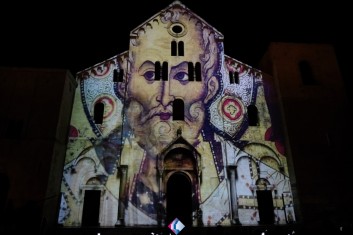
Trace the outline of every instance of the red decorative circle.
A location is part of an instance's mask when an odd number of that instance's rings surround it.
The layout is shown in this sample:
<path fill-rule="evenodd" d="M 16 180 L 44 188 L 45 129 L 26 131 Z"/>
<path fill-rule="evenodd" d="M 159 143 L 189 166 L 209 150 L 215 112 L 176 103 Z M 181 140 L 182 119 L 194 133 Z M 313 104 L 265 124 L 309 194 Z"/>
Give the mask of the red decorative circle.
<path fill-rule="evenodd" d="M 95 104 L 99 103 L 103 103 L 104 105 L 104 111 L 103 118 L 105 119 L 109 117 L 114 111 L 115 107 L 115 103 L 114 103 L 113 99 L 107 96 L 103 96 L 99 98 L 95 101 Z"/>
<path fill-rule="evenodd" d="M 104 64 L 96 67 L 91 70 L 92 74 L 96 77 L 103 77 L 107 75 L 110 70 L 111 64 L 112 63 L 106 63 Z"/>
<path fill-rule="evenodd" d="M 69 138 L 75 138 L 79 136 L 79 132 L 76 127 L 75 127 L 71 125 L 70 124 L 69 134 Z"/>
<path fill-rule="evenodd" d="M 229 120 L 235 122 L 239 121 L 243 116 L 244 112 L 243 111 L 243 107 L 239 102 L 237 99 L 231 98 L 227 98 L 223 100 L 222 107 L 222 114 Z"/>

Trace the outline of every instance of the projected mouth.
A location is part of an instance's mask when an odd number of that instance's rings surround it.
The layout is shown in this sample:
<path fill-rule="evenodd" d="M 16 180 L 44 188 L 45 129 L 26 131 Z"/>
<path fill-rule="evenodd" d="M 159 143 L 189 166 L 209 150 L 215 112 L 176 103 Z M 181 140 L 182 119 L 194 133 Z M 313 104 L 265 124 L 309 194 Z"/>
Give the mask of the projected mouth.
<path fill-rule="evenodd" d="M 169 113 L 160 113 L 159 115 L 161 120 L 168 120 L 171 116 L 171 114 Z"/>

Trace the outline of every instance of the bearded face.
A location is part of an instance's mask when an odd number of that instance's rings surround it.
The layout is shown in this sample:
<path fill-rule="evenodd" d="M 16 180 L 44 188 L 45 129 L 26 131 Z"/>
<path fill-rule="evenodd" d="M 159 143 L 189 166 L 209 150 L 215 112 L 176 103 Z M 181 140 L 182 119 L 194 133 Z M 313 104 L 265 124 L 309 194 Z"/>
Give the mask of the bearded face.
<path fill-rule="evenodd" d="M 161 104 L 156 107 L 144 107 L 141 103 L 136 100 L 131 100 L 126 113 L 129 124 L 134 134 L 134 136 L 139 146 L 147 151 L 148 155 L 153 157 L 160 153 L 160 152 L 176 138 L 176 133 L 179 128 L 182 130 L 182 135 L 190 144 L 195 145 L 197 144 L 197 139 L 204 123 L 205 115 L 204 105 L 202 101 L 197 101 L 189 105 L 186 111 L 184 121 L 172 121 L 172 107 L 170 104 L 164 109 Z"/>
<path fill-rule="evenodd" d="M 182 14 L 178 14 L 178 22 L 183 24 L 187 29 L 184 33 L 182 39 L 185 51 L 184 56 L 171 56 L 171 40 L 174 40 L 166 27 L 171 27 L 166 24 L 156 24 L 144 31 L 140 31 L 138 38 L 130 41 L 129 68 L 129 73 L 126 83 L 126 92 L 121 91 L 127 101 L 126 114 L 127 120 L 137 142 L 152 158 L 158 154 L 176 138 L 177 129 L 181 129 L 183 138 L 193 145 L 197 145 L 198 137 L 205 122 L 205 104 L 217 93 L 219 86 L 218 80 L 213 76 L 218 59 L 217 47 L 211 34 L 205 29 Z M 188 63 L 194 64 L 198 63 L 203 70 L 201 74 L 201 81 L 190 81 Z M 177 99 L 184 103 L 184 120 L 173 120 L 173 102 Z M 160 64 L 167 62 L 167 70 L 163 69 L 163 73 L 167 72 L 167 80 L 155 80 L 156 62 Z"/>

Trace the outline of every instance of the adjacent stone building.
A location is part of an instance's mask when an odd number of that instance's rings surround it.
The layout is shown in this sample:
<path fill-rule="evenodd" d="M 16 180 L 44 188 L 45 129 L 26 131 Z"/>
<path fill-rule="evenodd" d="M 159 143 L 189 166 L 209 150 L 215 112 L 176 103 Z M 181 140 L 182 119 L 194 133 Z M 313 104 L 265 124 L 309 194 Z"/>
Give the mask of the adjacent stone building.
<path fill-rule="evenodd" d="M 29 231 L 39 231 L 40 227 L 44 228 L 48 225 L 56 224 L 59 207 L 61 177 L 67 146 L 67 139 L 74 95 L 76 87 L 75 79 L 68 70 L 41 69 L 27 68 L 0 68 L 0 102 L 1 106 L 0 137 L 0 145 L 2 150 L 0 156 L 1 204 L 0 202 L 1 232 L 5 226 L 7 232 L 13 232 L 22 229 Z"/>

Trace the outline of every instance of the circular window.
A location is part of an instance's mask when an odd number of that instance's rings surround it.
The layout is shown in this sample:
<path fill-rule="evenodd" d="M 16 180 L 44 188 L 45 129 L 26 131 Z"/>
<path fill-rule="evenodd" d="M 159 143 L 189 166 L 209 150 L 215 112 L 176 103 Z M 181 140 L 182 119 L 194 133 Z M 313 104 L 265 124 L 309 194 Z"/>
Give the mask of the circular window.
<path fill-rule="evenodd" d="M 172 30 L 173 32 L 178 34 L 182 32 L 183 28 L 179 25 L 174 25 L 172 28 Z"/>
<path fill-rule="evenodd" d="M 185 35 L 187 31 L 184 25 L 180 23 L 174 23 L 172 24 L 168 27 L 168 31 L 172 36 L 177 37 L 181 37 Z"/>

